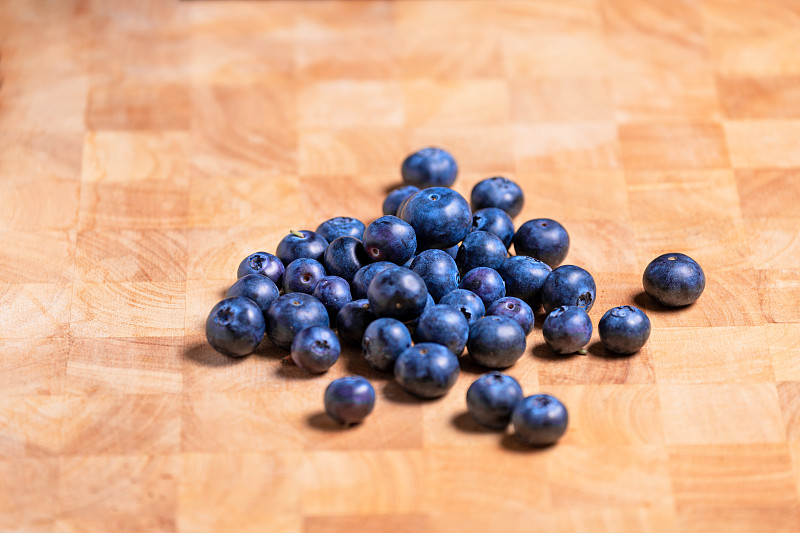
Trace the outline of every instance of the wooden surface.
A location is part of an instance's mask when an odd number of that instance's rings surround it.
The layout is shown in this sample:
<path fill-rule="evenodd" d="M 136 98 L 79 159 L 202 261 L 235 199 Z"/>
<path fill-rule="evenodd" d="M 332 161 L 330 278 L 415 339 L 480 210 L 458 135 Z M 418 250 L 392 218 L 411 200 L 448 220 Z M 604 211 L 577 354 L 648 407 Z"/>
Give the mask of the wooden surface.
<path fill-rule="evenodd" d="M 1 0 L 0 19 L 0 532 L 63 533 L 103 531 L 280 533 L 505 531 L 604 532 L 797 532 L 800 528 L 800 271 L 800 4 L 793 1 L 664 0 L 215 2 L 160 0 Z M 555 217 L 567 227 L 573 244 L 567 261 L 590 269 L 599 285 L 593 323 L 611 306 L 634 303 L 646 309 L 654 326 L 649 344 L 633 358 L 609 358 L 594 340 L 587 356 L 552 358 L 535 328 L 525 357 L 509 370 L 529 393 L 551 392 L 567 403 L 572 423 L 561 444 L 545 451 L 522 450 L 511 438 L 480 431 L 465 416 L 464 391 L 480 370 L 466 365 L 454 390 L 441 401 L 415 402 L 349 352 L 326 376 L 310 377 L 282 363 L 275 348 L 236 362 L 214 354 L 204 341 L 204 317 L 234 279 L 237 263 L 253 250 L 272 251 L 289 228 L 311 228 L 332 215 L 377 218 L 385 191 L 399 182 L 399 163 L 409 151 L 430 144 L 450 148 L 462 167 L 455 189 L 466 195 L 477 180 L 500 173 L 520 182 L 528 198 L 517 224 L 534 217 Z M 641 295 L 641 271 L 654 256 L 672 251 L 692 255 L 707 271 L 707 289 L 697 305 L 678 311 L 660 309 Z M 361 427 L 337 431 L 322 414 L 322 392 L 330 380 L 355 371 L 371 377 L 379 395 L 374 413 Z"/>

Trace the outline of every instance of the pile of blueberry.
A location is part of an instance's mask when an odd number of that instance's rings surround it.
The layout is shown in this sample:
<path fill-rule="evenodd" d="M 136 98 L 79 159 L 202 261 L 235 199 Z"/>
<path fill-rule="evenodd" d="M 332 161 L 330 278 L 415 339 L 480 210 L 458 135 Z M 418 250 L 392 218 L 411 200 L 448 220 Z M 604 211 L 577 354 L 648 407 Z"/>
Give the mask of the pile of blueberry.
<path fill-rule="evenodd" d="M 402 164 L 403 186 L 391 192 L 383 202 L 383 216 L 367 225 L 354 218 L 338 217 L 325 221 L 314 230 L 292 231 L 278 243 L 275 255 L 258 251 L 241 261 L 237 280 L 211 312 L 206 323 L 207 338 L 214 350 L 235 358 L 253 353 L 265 335 L 278 347 L 290 350 L 291 362 L 311 373 L 323 373 L 336 363 L 343 343 L 360 345 L 367 364 L 378 371 L 392 373 L 399 386 L 418 398 L 442 397 L 454 386 L 459 374 L 459 358 L 466 348 L 469 359 L 490 370 L 511 367 L 526 351 L 526 337 L 534 326 L 534 312 L 542 306 L 547 315 L 541 327 L 546 344 L 557 354 L 584 353 L 594 328 L 588 314 L 597 296 L 593 275 L 577 265 L 562 265 L 571 244 L 566 229 L 556 221 L 542 218 L 527 221 L 515 230 L 512 219 L 523 209 L 524 193 L 516 183 L 503 177 L 487 178 L 473 187 L 469 203 L 451 187 L 459 170 L 453 156 L 439 148 L 426 148 L 407 157 Z M 517 436 L 528 445 L 554 444 L 567 429 L 567 410 L 557 398 L 540 394 L 523 398 L 521 386 L 512 377 L 493 370 L 477 379 L 466 393 L 468 410 L 478 425 L 503 430 L 512 421 Z M 673 253 L 654 258 L 643 274 L 644 289 L 655 301 L 668 306 L 685 306 L 695 301 L 704 290 L 705 276 L 699 265 L 684 254 Z M 639 308 L 626 305 L 607 310 L 597 325 L 604 348 L 619 354 L 634 354 L 648 341 L 651 321 Z M 369 381 L 359 375 L 334 380 L 325 391 L 324 402 L 328 415 L 346 425 L 361 422 L 373 409 L 376 394 Z M 513 243 L 516 256 L 507 252 Z"/>

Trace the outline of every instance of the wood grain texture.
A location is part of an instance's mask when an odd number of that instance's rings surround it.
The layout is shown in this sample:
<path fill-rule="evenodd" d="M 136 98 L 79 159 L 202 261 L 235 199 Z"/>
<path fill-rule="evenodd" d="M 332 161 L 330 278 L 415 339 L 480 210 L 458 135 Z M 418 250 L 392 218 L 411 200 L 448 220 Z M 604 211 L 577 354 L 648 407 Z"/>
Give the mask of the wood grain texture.
<path fill-rule="evenodd" d="M 0 2 L 0 532 L 268 532 L 272 533 L 554 531 L 562 533 L 790 533 L 800 529 L 800 152 L 800 9 L 794 0 L 751 2 L 724 0 L 446 0 L 273 1 L 81 0 Z M 554 357 L 535 327 L 523 358 L 509 370 L 528 393 L 555 393 L 570 409 L 570 429 L 557 447 L 527 450 L 508 433 L 483 431 L 466 414 L 464 393 L 483 370 L 467 363 L 449 396 L 425 403 L 406 395 L 391 379 L 368 368 L 358 350 L 349 347 L 328 374 L 314 377 L 280 361 L 285 353 L 266 343 L 253 356 L 235 360 L 216 354 L 205 341 L 204 320 L 232 282 L 240 259 L 257 250 L 271 252 L 289 229 L 312 229 L 333 215 L 376 219 L 385 193 L 400 182 L 399 164 L 408 153 L 427 144 L 447 147 L 461 165 L 454 189 L 466 196 L 481 178 L 505 174 L 522 185 L 527 201 L 515 223 L 543 216 L 563 222 L 573 242 L 567 262 L 587 267 L 598 283 L 593 323 L 610 307 L 628 303 L 645 309 L 654 325 L 650 342 L 633 357 L 611 357 L 594 333 L 585 356 Z M 697 303 L 680 311 L 662 307 L 642 294 L 641 273 L 653 256 L 680 251 L 697 258 L 707 274 L 706 291 Z M 322 394 L 330 380 L 356 372 L 372 380 L 379 400 L 367 423 L 343 431 L 323 413 Z"/>

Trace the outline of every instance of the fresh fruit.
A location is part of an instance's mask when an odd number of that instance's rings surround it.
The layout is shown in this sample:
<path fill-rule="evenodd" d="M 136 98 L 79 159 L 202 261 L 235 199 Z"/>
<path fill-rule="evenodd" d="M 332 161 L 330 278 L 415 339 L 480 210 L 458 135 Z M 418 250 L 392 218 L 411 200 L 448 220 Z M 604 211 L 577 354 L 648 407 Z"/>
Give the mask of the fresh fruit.
<path fill-rule="evenodd" d="M 266 328 L 269 339 L 277 346 L 288 350 L 296 334 L 308 327 L 315 326 L 329 326 L 329 320 L 327 311 L 320 301 L 308 294 L 295 292 L 282 295 L 271 304 L 267 313 Z"/>
<path fill-rule="evenodd" d="M 462 278 L 459 287 L 473 292 L 481 299 L 486 309 L 496 300 L 505 296 L 505 284 L 501 276 L 493 269 L 486 267 L 477 267 L 466 273 Z"/>
<path fill-rule="evenodd" d="M 651 261 L 646 268 L 643 275 L 643 284 L 645 292 L 657 302 L 665 306 L 676 307 L 688 305 L 696 301 L 702 293 L 705 287 L 705 276 L 703 270 L 698 263 L 689 256 L 679 253 L 668 253 L 660 256 Z"/>
<path fill-rule="evenodd" d="M 541 306 L 541 290 L 546 279 L 552 270 L 547 264 L 528 256 L 516 256 L 506 258 L 498 270 L 505 283 L 506 295 L 519 298 L 527 303 L 534 312 Z"/>
<path fill-rule="evenodd" d="M 283 278 L 283 288 L 285 293 L 302 292 L 302 293 L 311 294 L 319 280 L 326 276 L 326 271 L 322 264 L 313 259 L 305 258 L 298 258 L 287 265 Z"/>
<path fill-rule="evenodd" d="M 521 299 L 514 297 L 506 296 L 495 301 L 487 310 L 486 314 L 493 316 L 501 316 L 512 319 L 520 325 L 526 335 L 532 331 L 534 323 L 534 315 L 530 306 Z"/>
<path fill-rule="evenodd" d="M 423 398 L 433 398 L 443 396 L 450 390 L 457 380 L 459 373 L 459 365 L 458 358 L 446 347 L 438 344 L 430 343 L 419 343 L 403 351 L 396 361 L 394 369 L 395 378 L 402 388 L 411 394 Z"/>
<path fill-rule="evenodd" d="M 497 371 L 493 371 L 482 375 L 471 384 L 467 391 L 466 400 L 468 411 L 475 422 L 482 426 L 490 429 L 499 430 L 505 429 L 510 422 L 515 407 L 523 397 L 523 390 L 517 381 L 512 377 Z"/>
<path fill-rule="evenodd" d="M 590 318 L 584 309 L 576 306 L 562 306 L 552 311 L 543 322 L 542 330 L 545 341 L 552 350 L 559 354 L 571 354 L 583 348 L 590 340 L 593 328 Z"/>
<path fill-rule="evenodd" d="M 498 208 L 506 212 L 512 218 L 519 214 L 524 204 L 524 195 L 522 190 L 515 182 L 503 177 L 491 177 L 481 181 L 474 186 L 471 192 L 471 198 L 470 203 L 473 209 L 477 211 L 485 208 L 493 207 Z"/>
<path fill-rule="evenodd" d="M 324 253 L 328 245 L 328 241 L 315 232 L 307 230 L 297 231 L 293 230 L 279 242 L 276 252 L 277 257 L 286 265 L 299 258 L 309 258 L 322 263 Z"/>
<path fill-rule="evenodd" d="M 401 322 L 392 318 L 380 318 L 369 324 L 363 336 L 362 343 L 362 351 L 369 366 L 379 371 L 392 372 L 396 360 L 402 352 L 411 346 L 412 338 L 406 326 Z"/>
<path fill-rule="evenodd" d="M 312 295 L 321 302 L 328 312 L 330 324 L 335 324 L 337 314 L 343 306 L 352 301 L 350 286 L 346 280 L 337 276 L 325 276 L 318 281 L 314 288 Z"/>
<path fill-rule="evenodd" d="M 421 314 L 426 304 L 428 295 L 425 283 L 419 275 L 403 266 L 384 270 L 375 276 L 368 288 L 367 295 L 370 306 L 377 316 L 395 318 L 402 321 L 413 320 Z"/>
<path fill-rule="evenodd" d="M 376 398 L 374 389 L 368 380 L 360 376 L 350 376 L 336 379 L 327 386 L 324 396 L 324 404 L 326 413 L 332 418 L 338 422 L 345 425 L 355 424 L 364 420 L 373 410 Z"/>
<path fill-rule="evenodd" d="M 326 270 L 329 274 L 341 277 L 350 282 L 358 270 L 371 262 L 367 254 L 361 240 L 348 236 L 343 236 L 335 239 L 329 244 L 324 253 L 324 265 Z"/>
<path fill-rule="evenodd" d="M 386 197 L 382 205 L 382 211 L 384 215 L 397 215 L 399 208 L 403 202 L 421 190 L 420 188 L 412 185 L 405 185 L 391 191 Z"/>
<path fill-rule="evenodd" d="M 458 249 L 456 259 L 456 263 L 461 273 L 465 273 L 479 267 L 488 267 L 496 270 L 503 263 L 507 256 L 507 250 L 500 238 L 493 234 L 485 231 L 471 231 L 464 239 Z"/>
<path fill-rule="evenodd" d="M 482 300 L 476 294 L 471 291 L 463 289 L 455 289 L 440 299 L 439 303 L 452 306 L 459 310 L 466 319 L 470 326 L 476 321 L 485 315 L 485 307 Z"/>
<path fill-rule="evenodd" d="M 442 345 L 448 348 L 456 355 L 460 355 L 464 351 L 469 334 L 470 327 L 466 319 L 457 308 L 449 305 L 439 304 L 425 309 L 418 319 L 414 333 L 414 340 L 419 343 L 434 343 Z"/>
<path fill-rule="evenodd" d="M 457 288 L 460 280 L 458 268 L 454 259 L 446 251 L 435 249 L 423 251 L 411 261 L 410 269 L 418 274 L 422 278 L 426 285 L 428 291 L 436 302 L 438 301 L 446 294 Z"/>
<path fill-rule="evenodd" d="M 245 258 L 240 264 L 237 270 L 237 277 L 240 278 L 250 274 L 259 274 L 270 278 L 275 284 L 280 286 L 282 282 L 282 276 L 285 269 L 284 265 L 279 258 L 274 255 L 264 252 L 256 252 Z"/>
<path fill-rule="evenodd" d="M 257 274 L 249 274 L 240 278 L 230 287 L 226 293 L 226 298 L 241 296 L 251 299 L 261 309 L 262 313 L 265 313 L 273 301 L 280 296 L 280 291 L 274 282 L 268 276 Z"/>
<path fill-rule="evenodd" d="M 499 316 L 485 316 L 470 326 L 469 337 L 467 344 L 467 350 L 472 360 L 478 364 L 491 368 L 505 368 L 514 364 L 522 355 L 525 351 L 526 345 L 525 333 L 520 325 L 512 319 Z"/>
<path fill-rule="evenodd" d="M 383 261 L 365 265 L 356 272 L 351 282 L 351 288 L 353 299 L 362 299 L 367 298 L 367 293 L 369 285 L 375 276 L 382 271 L 388 268 L 393 268 L 398 266 L 392 263 Z"/>
<path fill-rule="evenodd" d="M 568 254 L 570 243 L 569 235 L 564 227 L 557 221 L 544 218 L 527 221 L 519 227 L 514 236 L 513 243 L 517 255 L 528 256 L 541 260 L 553 269 L 562 263 Z"/>
<path fill-rule="evenodd" d="M 320 236 L 330 243 L 337 238 L 344 236 L 349 236 L 361 240 L 365 229 L 365 224 L 356 218 L 339 216 L 330 219 L 320 224 L 315 231 Z"/>
<path fill-rule="evenodd" d="M 417 242 L 414 230 L 408 223 L 392 215 L 385 215 L 371 222 L 364 233 L 364 248 L 371 261 L 386 261 L 401 265 L 413 257 L 417 247 Z"/>
<path fill-rule="evenodd" d="M 457 177 L 458 169 L 457 163 L 450 153 L 440 148 L 432 147 L 427 147 L 411 154 L 403 161 L 401 168 L 402 177 L 405 184 L 422 188 L 439 186 L 448 187 L 452 185 Z"/>
<path fill-rule="evenodd" d="M 340 343 L 334 332 L 330 328 L 319 326 L 312 326 L 302 330 L 295 335 L 291 345 L 291 359 L 298 366 L 312 373 L 324 373 L 337 361 L 341 351 Z"/>
<path fill-rule="evenodd" d="M 368 325 L 378 318 L 373 311 L 368 300 L 364 299 L 359 299 L 351 302 L 342 307 L 337 315 L 336 324 L 337 329 L 342 341 L 356 345 L 360 344 Z"/>
<path fill-rule="evenodd" d="M 512 415 L 512 421 L 516 436 L 524 443 L 531 446 L 548 446 L 556 443 L 566 431 L 568 423 L 568 413 L 566 407 L 555 397 L 545 394 L 536 394 L 522 399 L 515 408 Z"/>
<path fill-rule="evenodd" d="M 486 231 L 494 234 L 500 238 L 507 250 L 512 242 L 515 232 L 513 221 L 506 212 L 501 209 L 494 207 L 489 207 L 474 211 L 473 214 L 471 231 Z"/>
<path fill-rule="evenodd" d="M 464 239 L 469 232 L 471 226 L 472 214 L 468 203 L 460 194 L 450 189 L 442 187 L 432 187 L 423 190 L 408 199 L 399 216 L 413 227 L 416 235 L 418 249 L 423 250 L 433 248 L 450 248 Z"/>
<path fill-rule="evenodd" d="M 594 279 L 589 272 L 582 268 L 574 265 L 563 265 L 553 270 L 547 277 L 542 287 L 542 303 L 545 311 L 549 313 L 560 306 L 579 306 L 588 313 L 591 309 L 594 303 L 596 295 L 596 287 Z"/>
<path fill-rule="evenodd" d="M 258 305 L 248 298 L 241 296 L 235 296 L 221 301 L 213 307 L 206 321 L 206 337 L 210 345 L 218 352 L 231 357 L 240 357 L 252 353 L 260 343 L 265 333 L 265 323 L 264 316 Z"/>
<path fill-rule="evenodd" d="M 646 314 L 641 310 L 633 306 L 624 305 L 616 307 L 609 310 L 603 315 L 598 324 L 598 331 L 602 342 L 606 349 L 616 353 L 625 354 L 632 354 L 638 351 L 648 340 L 651 328 L 650 321 Z"/>

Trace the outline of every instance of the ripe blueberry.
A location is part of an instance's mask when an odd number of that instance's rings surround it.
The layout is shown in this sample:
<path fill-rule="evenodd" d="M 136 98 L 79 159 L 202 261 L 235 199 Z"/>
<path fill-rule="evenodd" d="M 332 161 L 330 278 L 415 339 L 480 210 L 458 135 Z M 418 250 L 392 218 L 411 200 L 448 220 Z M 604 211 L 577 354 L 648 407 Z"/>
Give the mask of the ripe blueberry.
<path fill-rule="evenodd" d="M 514 408 L 523 397 L 523 390 L 517 381 L 512 377 L 496 371 L 482 375 L 471 384 L 466 395 L 466 399 L 468 411 L 477 424 L 487 428 L 497 430 L 505 429 L 510 422 Z"/>
<path fill-rule="evenodd" d="M 450 189 L 442 187 L 432 187 L 423 190 L 411 197 L 402 209 L 400 217 L 414 228 L 417 240 L 418 249 L 423 250 L 431 248 L 449 248 L 462 241 L 469 232 L 471 225 L 472 214 L 468 203 L 460 194 Z"/>
<path fill-rule="evenodd" d="M 453 306 L 461 312 L 467 320 L 470 326 L 485 315 L 485 307 L 482 300 L 476 294 L 471 291 L 463 289 L 455 289 L 441 298 L 439 303 Z"/>
<path fill-rule="evenodd" d="M 596 295 L 596 287 L 594 279 L 589 272 L 580 267 L 572 265 L 563 265 L 553 270 L 547 277 L 542 287 L 542 303 L 545 311 L 549 313 L 561 306 L 577 306 L 583 308 L 588 314 L 594 303 Z"/>
<path fill-rule="evenodd" d="M 547 264 L 528 256 L 515 256 L 507 258 L 499 268 L 498 272 L 504 280 L 507 295 L 519 298 L 524 301 L 535 311 L 541 306 L 541 289 L 551 270 Z"/>
<path fill-rule="evenodd" d="M 562 306 L 552 311 L 543 322 L 542 330 L 544 338 L 548 346 L 555 352 L 559 354 L 568 354 L 576 352 L 585 346 L 590 340 L 593 328 L 590 318 L 584 309 L 574 306 Z"/>
<path fill-rule="evenodd" d="M 570 241 L 567 231 L 561 224 L 554 220 L 542 218 L 528 221 L 521 225 L 514 236 L 513 241 L 517 255 L 528 256 L 541 260 L 553 269 L 562 263 L 568 254 Z"/>
<path fill-rule="evenodd" d="M 425 283 L 419 275 L 412 271 L 403 267 L 397 267 L 384 270 L 375 276 L 368 288 L 367 295 L 371 307 L 376 316 L 395 318 L 402 321 L 412 320 L 419 316 L 425 307 L 428 295 Z"/>
<path fill-rule="evenodd" d="M 416 250 L 417 244 L 416 236 L 413 228 L 406 222 L 393 215 L 385 215 L 371 222 L 364 233 L 364 247 L 371 261 L 388 261 L 400 265 L 411 259 Z"/>
<path fill-rule="evenodd" d="M 666 306 L 675 307 L 688 305 L 696 301 L 702 293 L 705 287 L 705 275 L 699 264 L 690 257 L 680 253 L 668 253 L 655 258 L 646 268 L 643 275 L 643 284 L 645 292 L 658 303 Z"/>
<path fill-rule="evenodd" d="M 612 352 L 623 354 L 632 354 L 638 351 L 648 340 L 651 328 L 650 321 L 644 312 L 633 306 L 618 306 L 607 311 L 602 317 L 598 325 L 598 331 L 603 345 Z"/>
<path fill-rule="evenodd" d="M 276 346 L 287 349 L 291 347 L 291 343 L 297 333 L 308 327 L 315 326 L 329 326 L 329 320 L 327 311 L 320 301 L 308 294 L 302 293 L 288 293 L 281 296 L 270 305 L 267 314 L 266 327 L 268 337 Z"/>
<path fill-rule="evenodd" d="M 344 236 L 349 236 L 361 240 L 365 229 L 364 223 L 357 219 L 350 217 L 343 217 L 339 216 L 328 220 L 320 224 L 315 231 L 319 235 L 330 243 L 337 238 Z"/>
<path fill-rule="evenodd" d="M 537 394 L 525 398 L 518 403 L 513 412 L 512 421 L 516 435 L 523 443 L 533 446 L 548 446 L 556 443 L 566 431 L 568 423 L 568 413 L 564 405 L 555 397 L 544 394 Z"/>
<path fill-rule="evenodd" d="M 341 277 L 350 282 L 358 270 L 371 262 L 365 251 L 361 241 L 353 237 L 347 236 L 343 236 L 335 239 L 329 244 L 324 254 L 324 265 L 326 270 L 329 274 Z"/>
<path fill-rule="evenodd" d="M 311 294 L 318 281 L 327 275 L 325 269 L 317 260 L 306 258 L 300 258 L 293 261 L 287 265 L 283 278 L 283 288 L 285 293 L 299 292 Z"/>
<path fill-rule="evenodd" d="M 341 351 L 340 343 L 334 332 L 330 328 L 319 326 L 311 326 L 297 333 L 291 344 L 291 357 L 296 365 L 312 373 L 324 373 L 337 361 Z"/>
<path fill-rule="evenodd" d="M 473 292 L 481 299 L 486 309 L 496 300 L 505 296 L 505 284 L 501 276 L 493 269 L 486 267 L 477 267 L 466 273 L 462 278 L 459 287 Z"/>
<path fill-rule="evenodd" d="M 488 309 L 486 313 L 487 315 L 508 317 L 518 323 L 526 335 L 530 333 L 533 328 L 534 322 L 534 315 L 530 306 L 519 298 L 507 296 L 496 300 Z"/>
<path fill-rule="evenodd" d="M 258 274 L 263 275 L 271 279 L 275 284 L 280 286 L 282 282 L 282 277 L 285 267 L 279 258 L 271 254 L 264 252 L 257 252 L 245 258 L 240 264 L 237 271 L 237 277 L 240 278 L 246 275 L 253 274 Z"/>
<path fill-rule="evenodd" d="M 499 237 L 507 250 L 512 242 L 515 232 L 513 221 L 505 211 L 495 207 L 490 207 L 474 211 L 473 215 L 471 231 L 486 231 L 494 234 Z"/>
<path fill-rule="evenodd" d="M 414 340 L 419 343 L 425 342 L 439 344 L 448 348 L 456 355 L 460 355 L 464 351 L 469 334 L 470 328 L 466 319 L 457 308 L 449 305 L 439 304 L 426 309 L 419 318 L 414 333 Z"/>
<path fill-rule="evenodd" d="M 422 188 L 439 186 L 448 187 L 453 184 L 457 176 L 458 168 L 455 160 L 451 154 L 441 148 L 427 147 L 409 155 L 403 162 L 401 168 L 402 177 L 405 184 Z"/>
<path fill-rule="evenodd" d="M 265 314 L 273 301 L 279 297 L 280 293 L 278 288 L 274 282 L 267 276 L 256 274 L 249 274 L 238 279 L 229 289 L 226 294 L 226 298 L 238 296 L 246 297 L 254 301 Z"/>
<path fill-rule="evenodd" d="M 337 379 L 330 383 L 326 389 L 324 396 L 324 404 L 326 412 L 331 418 L 344 425 L 356 424 L 362 421 L 372 412 L 375 402 L 375 391 L 369 381 L 360 376 L 350 376 Z"/>
<path fill-rule="evenodd" d="M 509 318 L 498 316 L 486 316 L 471 325 L 467 345 L 467 349 L 470 356 L 475 363 L 491 368 L 505 368 L 514 364 L 522 355 L 525 351 L 526 345 L 525 333 L 518 323 Z"/>
<path fill-rule="evenodd" d="M 493 177 L 482 180 L 474 186 L 471 192 L 471 198 L 470 202 L 473 209 L 478 210 L 491 207 L 495 207 L 503 210 L 512 218 L 518 215 L 524 204 L 524 195 L 522 190 L 515 182 L 503 177 Z"/>
<path fill-rule="evenodd" d="M 362 343 L 362 351 L 369 366 L 380 371 L 389 372 L 393 370 L 395 362 L 401 353 L 411 346 L 412 342 L 411 336 L 406 326 L 398 320 L 390 318 L 380 318 L 369 324 L 363 336 Z"/>
<path fill-rule="evenodd" d="M 328 241 L 315 232 L 307 230 L 297 231 L 293 230 L 290 234 L 284 237 L 278 245 L 276 253 L 277 257 L 286 265 L 299 258 L 309 258 L 321 262 L 323 261 L 323 255 L 328 245 Z"/>
<path fill-rule="evenodd" d="M 444 346 L 432 343 L 419 343 L 402 352 L 396 361 L 394 369 L 395 378 L 402 388 L 413 395 L 424 398 L 433 398 L 443 396 L 450 390 L 457 380 L 459 373 L 459 365 L 458 358 L 448 349 Z"/>
<path fill-rule="evenodd" d="M 455 261 L 447 252 L 437 249 L 423 251 L 411 261 L 410 269 L 418 274 L 424 281 L 428 291 L 436 302 L 438 301 L 446 294 L 457 288 L 460 280 L 458 269 Z"/>
<path fill-rule="evenodd" d="M 225 299 L 213 307 L 206 322 L 206 336 L 210 345 L 218 352 L 231 357 L 239 357 L 247 355 L 253 352 L 262 340 L 265 330 L 264 316 L 258 305 L 248 298 L 240 296 Z"/>

